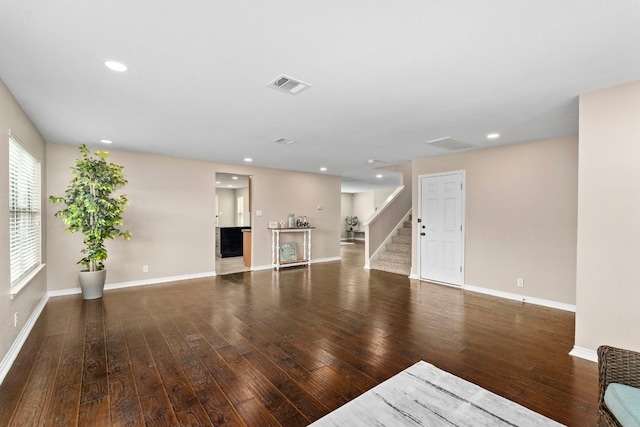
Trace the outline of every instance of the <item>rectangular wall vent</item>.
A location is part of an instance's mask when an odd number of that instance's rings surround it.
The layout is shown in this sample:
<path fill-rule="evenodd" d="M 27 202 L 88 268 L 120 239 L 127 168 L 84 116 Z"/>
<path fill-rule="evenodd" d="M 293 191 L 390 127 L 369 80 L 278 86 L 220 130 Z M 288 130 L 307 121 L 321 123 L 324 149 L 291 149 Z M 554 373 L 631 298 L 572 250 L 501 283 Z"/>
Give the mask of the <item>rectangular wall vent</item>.
<path fill-rule="evenodd" d="M 298 94 L 303 91 L 311 87 L 311 85 L 300 80 L 284 75 L 280 75 L 275 79 L 268 84 L 267 86 L 277 90 L 285 92 L 294 95 Z"/>
<path fill-rule="evenodd" d="M 450 137 L 445 137 L 425 142 L 430 145 L 449 150 L 459 150 L 473 147 L 473 144 Z"/>
<path fill-rule="evenodd" d="M 297 141 L 291 139 L 283 138 L 279 138 L 273 141 L 273 142 L 282 144 L 289 145 L 296 143 Z"/>

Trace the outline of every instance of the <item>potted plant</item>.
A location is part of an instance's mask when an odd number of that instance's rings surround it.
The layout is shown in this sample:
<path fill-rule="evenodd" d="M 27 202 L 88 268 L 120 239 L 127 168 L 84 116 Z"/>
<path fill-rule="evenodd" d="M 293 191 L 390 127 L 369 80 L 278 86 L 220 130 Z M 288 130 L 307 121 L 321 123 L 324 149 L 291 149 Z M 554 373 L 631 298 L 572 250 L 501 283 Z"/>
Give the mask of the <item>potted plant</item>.
<path fill-rule="evenodd" d="M 348 216 L 345 218 L 346 226 L 345 224 L 346 231 L 351 232 L 352 232 L 357 229 L 359 222 L 357 216 Z"/>
<path fill-rule="evenodd" d="M 84 299 L 94 299 L 102 296 L 106 275 L 104 262 L 107 258 L 107 250 L 104 245 L 105 240 L 120 236 L 126 240 L 130 239 L 131 235 L 130 231 L 121 231 L 118 227 L 123 224 L 122 215 L 128 203 L 127 196 L 121 195 L 113 198 L 112 193 L 127 183 L 123 171 L 124 167 L 107 161 L 109 151 L 96 151 L 92 154 L 83 143 L 79 148 L 82 156 L 76 160 L 76 164 L 71 169 L 73 176 L 63 196 L 49 196 L 52 203 L 64 203 L 65 207 L 54 214 L 57 217 L 61 217 L 67 232 L 82 232 L 85 246 L 81 252 L 85 255 L 77 262 L 86 268 L 78 274 Z"/>

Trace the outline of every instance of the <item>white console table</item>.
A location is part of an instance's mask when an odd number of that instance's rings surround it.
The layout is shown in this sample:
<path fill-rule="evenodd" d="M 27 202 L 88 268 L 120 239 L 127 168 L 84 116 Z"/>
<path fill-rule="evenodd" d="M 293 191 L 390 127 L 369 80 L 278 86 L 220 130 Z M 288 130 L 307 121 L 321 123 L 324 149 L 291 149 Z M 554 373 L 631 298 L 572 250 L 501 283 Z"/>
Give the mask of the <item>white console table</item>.
<path fill-rule="evenodd" d="M 282 267 L 298 266 L 303 265 L 310 265 L 311 261 L 311 231 L 316 227 L 308 227 L 304 228 L 269 228 L 272 233 L 272 266 L 278 270 Z M 302 258 L 297 252 L 297 259 L 291 260 L 281 260 L 281 233 L 302 233 L 302 238 L 303 242 L 302 247 Z"/>

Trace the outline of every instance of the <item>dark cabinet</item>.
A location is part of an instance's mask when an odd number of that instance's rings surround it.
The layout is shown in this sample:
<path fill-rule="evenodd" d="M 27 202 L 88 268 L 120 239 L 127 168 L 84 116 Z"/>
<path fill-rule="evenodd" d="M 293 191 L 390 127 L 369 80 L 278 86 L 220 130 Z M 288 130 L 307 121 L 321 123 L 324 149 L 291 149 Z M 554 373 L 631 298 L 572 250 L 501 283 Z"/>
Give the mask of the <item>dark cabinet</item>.
<path fill-rule="evenodd" d="M 219 240 L 220 256 L 223 258 L 230 257 L 243 256 L 243 240 L 242 229 L 251 229 L 248 227 L 221 227 L 219 230 Z"/>

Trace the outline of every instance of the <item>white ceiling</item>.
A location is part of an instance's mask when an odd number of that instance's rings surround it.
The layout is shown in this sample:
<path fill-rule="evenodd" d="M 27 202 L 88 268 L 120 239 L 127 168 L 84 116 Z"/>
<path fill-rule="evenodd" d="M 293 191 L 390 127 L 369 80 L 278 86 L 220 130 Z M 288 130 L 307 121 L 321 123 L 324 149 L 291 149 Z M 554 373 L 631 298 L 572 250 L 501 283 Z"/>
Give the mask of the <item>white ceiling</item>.
<path fill-rule="evenodd" d="M 375 167 L 449 153 L 443 149 L 425 145 L 426 141 L 449 136 L 474 144 L 474 149 L 578 133 L 578 94 L 640 79 L 640 2 L 636 0 L 482 0 L 354 0 L 294 1 L 136 0 L 84 1 L 0 0 L 0 75 L 47 141 L 70 144 L 97 144 L 103 137 L 115 141 L 111 148 L 241 164 L 246 156 L 253 158 L 254 165 L 319 173 L 320 166 L 329 168 L 325 173 L 343 176 L 346 191 L 356 191 L 366 181 L 375 181 Z M 312 84 L 311 88 L 294 97 L 265 86 L 282 73 Z M 119 60 L 130 68 L 126 73 L 114 73 L 103 66 L 105 60 Z M 299 141 L 291 146 L 271 142 L 281 136 Z M 500 132 L 501 138 L 490 141 L 485 138 L 490 132 Z M 368 159 L 381 160 L 370 166 Z"/>

